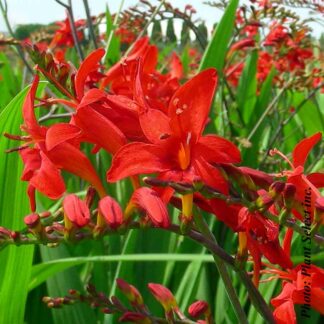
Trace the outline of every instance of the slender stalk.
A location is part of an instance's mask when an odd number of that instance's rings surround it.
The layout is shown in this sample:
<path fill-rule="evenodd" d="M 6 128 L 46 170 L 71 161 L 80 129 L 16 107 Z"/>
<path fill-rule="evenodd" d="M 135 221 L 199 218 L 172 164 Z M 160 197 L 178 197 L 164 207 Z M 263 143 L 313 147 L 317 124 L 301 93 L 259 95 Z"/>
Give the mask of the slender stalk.
<path fill-rule="evenodd" d="M 62 6 L 66 8 L 69 21 L 73 39 L 77 53 L 81 61 L 85 60 L 84 59 L 84 57 L 82 49 L 77 36 L 77 30 L 76 30 L 74 17 L 72 5 L 72 1 L 70 0 L 68 0 L 68 4 L 65 3 L 59 0 L 54 0 Z"/>
<path fill-rule="evenodd" d="M 88 2 L 88 0 L 83 0 L 83 2 L 86 14 L 88 29 L 89 27 L 89 34 L 94 46 L 94 48 L 98 48 L 98 44 L 97 43 L 96 38 L 92 21 L 90 10 Z"/>
<path fill-rule="evenodd" d="M 277 95 L 272 101 L 261 116 L 250 133 L 247 138 L 247 140 L 250 140 L 257 130 L 261 124 L 264 119 L 268 114 L 280 98 L 283 93 L 287 88 L 289 86 L 290 82 L 288 82 L 285 87 L 281 89 Z"/>
<path fill-rule="evenodd" d="M 231 278 L 229 274 L 226 265 L 222 261 L 216 254 L 212 253 L 215 263 L 215 264 L 222 279 L 227 293 L 234 310 L 237 317 L 238 322 L 244 324 L 248 324 L 248 319 L 247 321 L 246 315 L 241 305 L 238 297 L 234 287 L 233 286 Z M 195 223 L 198 228 L 210 241 L 214 242 L 214 244 L 218 246 L 217 242 L 214 236 L 211 232 L 208 226 L 205 222 L 201 215 L 194 211 L 194 219 Z"/>

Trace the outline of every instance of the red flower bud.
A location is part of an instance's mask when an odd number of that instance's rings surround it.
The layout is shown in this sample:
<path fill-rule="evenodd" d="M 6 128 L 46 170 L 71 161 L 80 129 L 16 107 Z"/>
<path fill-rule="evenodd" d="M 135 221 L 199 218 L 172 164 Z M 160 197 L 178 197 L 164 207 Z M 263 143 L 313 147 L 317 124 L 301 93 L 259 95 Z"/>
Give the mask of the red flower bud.
<path fill-rule="evenodd" d="M 108 196 L 107 196 L 100 200 L 99 205 L 99 211 L 101 215 L 102 215 L 109 226 L 110 228 L 115 229 L 119 228 L 124 222 L 124 219 L 122 210 L 118 203 L 112 198 Z"/>
<path fill-rule="evenodd" d="M 282 193 L 285 188 L 285 183 L 280 181 L 275 181 L 277 182 L 272 183 L 269 189 L 269 191 L 270 195 L 274 198 L 278 196 L 278 195 Z"/>
<path fill-rule="evenodd" d="M 169 289 L 159 284 L 152 283 L 148 283 L 148 287 L 150 291 L 158 302 L 162 305 L 166 312 L 169 312 L 174 309 L 178 308 L 177 305 L 175 298 Z"/>
<path fill-rule="evenodd" d="M 140 306 L 140 307 L 144 306 L 143 298 L 142 297 L 138 290 L 132 285 L 128 284 L 127 282 L 122 279 L 118 278 L 116 281 L 118 287 L 131 303 L 134 306 Z"/>
<path fill-rule="evenodd" d="M 198 300 L 189 306 L 188 312 L 193 318 L 197 318 L 207 313 L 208 312 L 209 314 L 209 306 L 207 302 L 206 301 Z"/>
<path fill-rule="evenodd" d="M 170 222 L 168 212 L 165 204 L 162 200 L 158 195 L 157 192 L 150 188 L 143 187 L 136 190 L 133 195 L 131 199 L 131 204 L 133 204 L 137 207 L 145 211 L 147 215 L 154 225 L 166 228 L 170 226 Z"/>
<path fill-rule="evenodd" d="M 72 228 L 73 226 L 78 227 L 80 228 L 85 226 L 89 223 L 90 219 L 90 212 L 88 207 L 84 201 L 83 201 L 75 195 L 74 194 L 70 194 L 65 197 L 63 203 L 65 226 L 68 230 Z"/>
<path fill-rule="evenodd" d="M 32 214 L 28 215 L 24 218 L 24 222 L 29 228 L 33 228 L 32 229 L 37 227 L 40 223 L 40 218 L 38 214 L 34 213 Z"/>

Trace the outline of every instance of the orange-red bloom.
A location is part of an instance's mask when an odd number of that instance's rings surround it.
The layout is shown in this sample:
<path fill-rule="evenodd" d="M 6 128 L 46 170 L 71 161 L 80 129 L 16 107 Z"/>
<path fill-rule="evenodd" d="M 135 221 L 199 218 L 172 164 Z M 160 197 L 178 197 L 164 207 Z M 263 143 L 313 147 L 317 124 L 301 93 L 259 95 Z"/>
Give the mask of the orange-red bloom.
<path fill-rule="evenodd" d="M 177 90 L 170 102 L 167 116 L 159 110 L 150 108 L 142 94 L 139 86 L 136 91 L 137 101 L 142 107 L 142 113 L 140 117 L 141 126 L 146 137 L 151 143 L 134 142 L 126 145 L 117 152 L 113 159 L 112 166 L 107 175 L 108 180 L 113 182 L 132 175 L 159 172 L 161 177 L 167 180 L 190 183 L 201 180 L 210 186 L 226 193 L 228 189 L 226 181 L 218 169 L 211 165 L 215 163 L 235 163 L 240 162 L 240 153 L 236 146 L 224 138 L 214 135 L 202 136 L 208 116 L 217 83 L 216 71 L 211 68 L 200 73 Z M 140 80 L 137 79 L 137 86 Z"/>

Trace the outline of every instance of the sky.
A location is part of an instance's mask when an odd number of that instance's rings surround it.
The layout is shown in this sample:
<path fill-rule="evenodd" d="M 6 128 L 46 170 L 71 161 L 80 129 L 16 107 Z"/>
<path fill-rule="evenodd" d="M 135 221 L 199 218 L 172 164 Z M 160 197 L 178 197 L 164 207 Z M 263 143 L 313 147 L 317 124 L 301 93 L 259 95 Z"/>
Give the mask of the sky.
<path fill-rule="evenodd" d="M 8 13 L 10 21 L 13 26 L 26 23 L 47 23 L 59 20 L 63 20 L 65 17 L 65 9 L 53 0 L 7 0 L 8 6 Z M 222 12 L 219 10 L 203 4 L 203 0 L 169 0 L 173 6 L 183 9 L 185 5 L 189 3 L 193 5 L 197 11 L 196 17 L 205 20 L 208 28 L 211 29 L 214 22 L 216 22 L 220 19 Z M 106 3 L 108 5 L 111 12 L 116 12 L 120 4 L 120 0 L 88 0 L 92 16 L 105 11 Z M 76 19 L 85 18 L 85 14 L 83 4 L 83 0 L 72 0 L 73 8 Z M 322 26 L 318 24 L 312 25 L 314 31 L 314 35 L 318 37 L 324 30 Z M 139 0 L 124 0 L 124 8 L 126 8 L 137 3 Z M 6 31 L 6 29 L 2 16 L 0 16 L 0 31 Z M 298 12 L 303 18 L 307 18 L 307 10 L 299 10 Z M 152 3 L 157 3 L 153 0 Z"/>

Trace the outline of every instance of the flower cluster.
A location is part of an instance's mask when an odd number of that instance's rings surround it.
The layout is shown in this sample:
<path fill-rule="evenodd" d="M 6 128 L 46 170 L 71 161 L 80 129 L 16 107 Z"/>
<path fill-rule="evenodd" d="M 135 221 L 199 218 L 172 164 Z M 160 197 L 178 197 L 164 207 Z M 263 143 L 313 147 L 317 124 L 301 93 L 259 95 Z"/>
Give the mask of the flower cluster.
<path fill-rule="evenodd" d="M 108 235 L 124 235 L 128 230 L 157 228 L 191 238 L 212 252 L 221 274 L 226 277 L 219 261 L 239 273 L 253 303 L 259 298 L 258 310 L 269 320 L 278 323 L 296 323 L 295 304 L 306 304 L 324 316 L 324 271 L 317 265 L 293 262 L 292 239 L 302 236 L 309 245 L 306 250 L 310 250 L 312 241 L 319 246 L 324 246 L 324 239 L 320 234 L 324 219 L 324 198 L 320 190 L 324 187 L 324 172 L 309 173 L 305 167 L 308 156 L 320 146 L 322 132 L 316 132 L 302 139 L 287 156 L 276 148 L 269 149 L 269 159 L 280 166 L 277 173 L 245 166 L 243 152 L 235 142 L 210 131 L 219 83 L 229 91 L 222 98 L 226 104 L 227 95 L 234 97 L 246 66 L 245 61 L 251 51 L 257 51 L 255 66 L 255 99 L 274 68 L 277 73 L 273 79 L 276 86 L 286 85 L 295 78 L 293 86 L 318 87 L 322 85 L 322 72 L 313 64 L 314 56 L 306 29 L 294 28 L 291 21 L 279 18 L 271 23 L 267 35 L 260 40 L 261 16 L 268 17 L 277 9 L 265 1 L 251 1 L 256 5 L 249 18 L 245 7 L 239 8 L 236 18 L 237 36 L 227 52 L 223 72 L 211 67 L 198 72 L 198 61 L 201 55 L 195 47 L 189 49 L 187 59 L 183 61 L 175 51 L 167 55 L 163 67 L 159 65 L 159 47 L 152 44 L 147 36 L 136 38 L 135 32 L 147 21 L 127 12 L 115 34 L 121 38 L 122 46 L 129 46 L 123 57 L 107 70 L 103 63 L 105 49 L 98 48 L 89 53 L 76 69 L 56 48 L 72 47 L 84 38 L 84 19 L 74 23 L 77 34 L 73 35 L 73 23 L 68 19 L 60 23 L 49 46 L 52 51 L 25 42 L 24 46 L 35 64 L 35 75 L 22 105 L 23 123 L 21 127 L 22 135 L 4 134 L 7 138 L 21 142 L 20 146 L 7 150 L 18 151 L 24 165 L 21 180 L 26 182 L 31 213 L 24 218 L 26 228 L 21 231 L 13 231 L 0 226 L 0 245 L 42 244 L 55 246 L 63 242 L 75 244 L 83 240 L 100 239 Z M 119 320 L 138 323 L 173 322 L 193 323 L 180 309 L 171 291 L 160 284 L 150 283 L 147 288 L 164 309 L 165 319 L 154 318 L 137 288 L 118 278 L 117 287 L 128 301 L 129 307 L 116 297 L 108 297 L 89 285 L 86 295 L 71 290 L 68 296 L 55 298 L 45 297 L 44 302 L 50 307 L 56 308 L 77 302 L 84 302 L 109 314 L 120 314 Z M 217 243 L 205 220 L 205 214 L 211 215 L 234 233 L 236 243 L 230 254 Z M 278 296 L 272 298 L 270 316 L 264 308 L 265 303 L 258 291 L 260 284 L 275 279 L 282 280 L 282 289 Z M 207 302 L 199 300 L 189 306 L 188 313 L 198 323 L 213 323 L 212 311 Z M 131 188 L 131 195 L 121 202 L 109 189 L 122 181 Z M 58 207 L 55 212 L 43 211 L 36 193 L 56 202 Z M 37 96 L 41 78 L 47 79 L 56 92 L 42 97 Z M 167 4 L 165 8 L 178 16 L 189 18 L 196 12 L 192 6 L 186 6 L 184 14 Z M 254 122 L 235 115 L 234 134 L 240 121 L 243 126 Z M 83 192 L 72 190 L 69 184 L 71 178 L 79 182 Z M 58 109 L 65 109 L 66 114 L 50 114 Z M 314 76 L 309 79 L 306 72 L 311 67 Z M 177 218 L 169 216 L 170 210 L 176 211 Z"/>
<path fill-rule="evenodd" d="M 87 287 L 87 294 L 84 295 L 78 291 L 74 290 L 70 290 L 68 295 L 64 297 L 59 297 L 53 298 L 44 296 L 43 301 L 49 308 L 60 308 L 65 305 L 71 305 L 77 302 L 87 303 L 93 307 L 99 308 L 104 314 L 116 314 L 120 315 L 119 322 L 128 322 L 142 324 L 149 324 L 161 321 L 164 322 L 162 318 L 158 318 L 152 315 L 148 307 L 145 303 L 141 294 L 137 288 L 121 279 L 117 279 L 116 282 L 121 293 L 127 300 L 131 307 L 127 307 L 120 299 L 115 296 L 109 298 L 102 292 L 98 292 L 94 286 L 89 284 Z M 165 319 L 169 322 L 186 323 L 212 324 L 213 320 L 208 303 L 202 300 L 197 300 L 188 307 L 188 314 L 194 319 L 198 319 L 198 321 L 192 321 L 180 310 L 177 302 L 171 291 L 162 285 L 154 283 L 148 283 L 148 289 L 158 303 L 163 307 L 165 314 Z"/>

